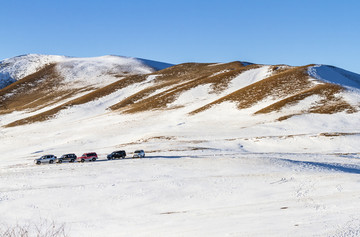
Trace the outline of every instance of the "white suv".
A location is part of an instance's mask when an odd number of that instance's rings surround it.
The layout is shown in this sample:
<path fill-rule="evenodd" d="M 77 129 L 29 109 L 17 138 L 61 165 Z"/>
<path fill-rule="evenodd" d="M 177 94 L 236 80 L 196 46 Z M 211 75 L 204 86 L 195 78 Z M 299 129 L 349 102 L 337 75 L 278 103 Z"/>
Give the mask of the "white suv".
<path fill-rule="evenodd" d="M 145 153 L 144 150 L 136 150 L 133 155 L 133 158 L 144 158 L 145 157 Z"/>
<path fill-rule="evenodd" d="M 46 163 L 53 164 L 57 159 L 57 157 L 53 155 L 45 155 L 39 158 L 34 160 L 34 163 L 38 165 L 40 165 L 42 163 Z"/>

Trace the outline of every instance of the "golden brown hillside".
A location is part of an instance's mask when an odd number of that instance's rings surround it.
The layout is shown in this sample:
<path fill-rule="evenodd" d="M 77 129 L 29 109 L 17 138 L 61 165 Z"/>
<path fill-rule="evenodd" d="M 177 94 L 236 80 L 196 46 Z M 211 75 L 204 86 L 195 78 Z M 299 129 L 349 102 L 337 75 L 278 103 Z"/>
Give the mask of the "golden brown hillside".
<path fill-rule="evenodd" d="M 320 82 L 314 83 L 314 80 L 310 78 L 307 72 L 308 66 L 303 66 L 281 71 L 263 80 L 253 84 L 234 92 L 211 103 L 191 112 L 191 115 L 204 111 L 215 105 L 228 101 L 235 102 L 239 109 L 243 109 L 248 108 L 257 104 L 268 98 L 270 98 L 276 102 L 256 112 L 255 114 L 262 114 L 277 111 L 283 108 L 300 102 L 307 97 L 314 95 L 319 95 L 321 98 L 316 105 L 305 111 L 301 111 L 304 113 L 327 113 L 329 114 L 344 111 L 351 113 L 358 110 L 343 99 L 335 96 L 346 89 L 342 87 L 334 84 Z"/>
<path fill-rule="evenodd" d="M 75 92 L 71 89 L 65 90 L 58 90 L 62 83 L 63 78 L 55 71 L 55 64 L 50 64 L 37 72 L 26 77 L 0 90 L 0 114 L 11 113 L 9 112 L 25 110 L 34 111 L 40 109 L 67 98 L 71 94 Z"/>
<path fill-rule="evenodd" d="M 158 73 L 162 74 L 156 80 L 155 85 L 137 93 L 111 107 L 111 109 L 123 109 L 124 112 L 129 113 L 141 112 L 149 110 L 160 109 L 166 109 L 168 104 L 174 102 L 181 93 L 183 93 L 198 86 L 207 84 L 211 85 L 211 91 L 208 92 L 218 94 L 220 93 L 229 86 L 230 81 L 238 75 L 245 71 L 259 67 L 259 65 L 252 65 L 244 66 L 239 62 L 231 62 L 233 63 L 215 65 L 205 64 L 185 64 L 176 66 L 175 70 L 173 72 L 170 67 L 165 73 L 162 71 Z M 157 93 L 155 92 L 159 89 L 161 92 Z M 147 97 L 152 93 L 156 94 Z"/>

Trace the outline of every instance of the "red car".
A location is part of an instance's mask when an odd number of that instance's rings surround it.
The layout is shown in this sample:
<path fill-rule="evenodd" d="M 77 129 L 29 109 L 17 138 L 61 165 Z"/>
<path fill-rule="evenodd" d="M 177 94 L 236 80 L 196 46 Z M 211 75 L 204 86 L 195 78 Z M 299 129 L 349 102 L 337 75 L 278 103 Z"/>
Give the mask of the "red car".
<path fill-rule="evenodd" d="M 97 161 L 96 160 L 98 157 L 96 153 L 94 152 L 90 152 L 92 153 L 85 153 L 81 156 L 76 158 L 77 162 L 93 161 Z"/>

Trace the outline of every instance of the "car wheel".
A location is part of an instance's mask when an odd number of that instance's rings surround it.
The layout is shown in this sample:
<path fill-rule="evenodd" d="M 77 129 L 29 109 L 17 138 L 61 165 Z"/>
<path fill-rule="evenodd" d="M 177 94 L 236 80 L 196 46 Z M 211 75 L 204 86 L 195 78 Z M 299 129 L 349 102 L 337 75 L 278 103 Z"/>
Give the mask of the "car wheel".
<path fill-rule="evenodd" d="M 55 161 L 51 160 L 49 162 L 50 164 L 54 164 L 52 163 Z"/>
<path fill-rule="evenodd" d="M 83 159 L 81 159 L 82 164 L 84 162 L 86 161 Z"/>
<path fill-rule="evenodd" d="M 42 163 L 39 161 L 37 161 L 36 164 L 39 165 Z"/>
<path fill-rule="evenodd" d="M 92 161 L 96 161 L 96 158 L 92 158 Z"/>
<path fill-rule="evenodd" d="M 62 160 L 59 160 L 58 163 L 61 164 L 62 162 Z"/>
<path fill-rule="evenodd" d="M 71 158 L 70 163 L 72 163 L 76 160 L 72 159 Z"/>

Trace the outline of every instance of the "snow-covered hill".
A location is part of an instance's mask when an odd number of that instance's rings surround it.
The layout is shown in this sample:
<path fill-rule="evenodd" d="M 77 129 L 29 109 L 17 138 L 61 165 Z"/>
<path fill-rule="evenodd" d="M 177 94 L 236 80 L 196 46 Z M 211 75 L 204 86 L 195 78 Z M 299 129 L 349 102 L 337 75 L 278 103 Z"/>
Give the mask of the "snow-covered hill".
<path fill-rule="evenodd" d="M 110 55 L 106 56 L 90 58 L 79 58 L 51 55 L 28 54 L 0 61 L 0 89 L 5 87 L 16 81 L 24 78 L 38 71 L 47 65 L 56 64 L 59 72 L 68 82 L 76 80 L 80 80 L 94 84 L 100 83 L 97 79 L 106 80 L 105 76 L 108 74 L 146 74 L 172 66 L 171 64 L 164 63 L 148 60 L 134 58 L 115 56 Z"/>
<path fill-rule="evenodd" d="M 92 58 L 72 58 L 59 56 L 27 55 L 1 61 L 1 72 L 4 88 L 0 90 L 0 178 L 7 181 L 0 184 L 0 212 L 6 224 L 23 223 L 39 218 L 55 219 L 69 224 L 75 236 L 87 235 L 128 236 L 202 236 L 243 236 L 266 235 L 271 236 L 306 235 L 357 236 L 360 216 L 357 212 L 358 183 L 355 177 L 359 174 L 360 114 L 360 75 L 331 66 L 311 65 L 296 67 L 284 65 L 263 65 L 241 62 L 219 63 L 188 63 L 173 65 L 148 60 L 111 56 Z M 101 161 L 93 163 L 34 166 L 33 159 L 45 154 L 61 155 L 69 152 L 79 154 L 96 151 Z M 130 157 L 135 149 L 144 149 L 148 158 L 138 160 L 106 161 L 106 153 L 125 149 Z M 97 216 L 89 222 L 84 220 L 89 216 Z M 49 198 L 55 202 L 46 203 Z"/>

